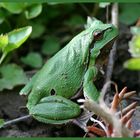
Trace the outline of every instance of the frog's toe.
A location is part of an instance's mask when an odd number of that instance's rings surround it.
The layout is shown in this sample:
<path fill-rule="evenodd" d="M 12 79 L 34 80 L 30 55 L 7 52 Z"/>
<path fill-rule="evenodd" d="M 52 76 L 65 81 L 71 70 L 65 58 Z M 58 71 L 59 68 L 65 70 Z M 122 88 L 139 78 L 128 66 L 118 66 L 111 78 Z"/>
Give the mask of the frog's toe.
<path fill-rule="evenodd" d="M 19 94 L 19 95 L 24 96 L 28 95 L 28 93 L 24 92 L 21 91 Z"/>

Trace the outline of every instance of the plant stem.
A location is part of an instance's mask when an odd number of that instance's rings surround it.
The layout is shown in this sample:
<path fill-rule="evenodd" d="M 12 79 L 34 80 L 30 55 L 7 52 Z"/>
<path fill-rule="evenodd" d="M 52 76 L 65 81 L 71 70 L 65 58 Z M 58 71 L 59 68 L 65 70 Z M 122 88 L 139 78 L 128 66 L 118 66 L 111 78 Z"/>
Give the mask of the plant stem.
<path fill-rule="evenodd" d="M 4 127 L 11 126 L 9 125 L 14 124 L 27 119 L 31 117 L 31 115 L 27 115 L 20 117 L 6 122 L 5 122 L 3 126 Z"/>
<path fill-rule="evenodd" d="M 112 126 L 113 126 L 114 131 L 113 134 L 114 132 L 114 137 L 131 137 L 133 136 L 133 132 L 124 126 L 120 121 L 115 115 L 111 113 L 110 109 L 106 106 L 104 106 L 104 102 L 102 105 L 102 103 L 98 104 L 95 102 L 91 100 L 86 100 L 84 104 L 85 108 L 90 111 L 94 113 L 104 119 L 102 120 L 105 120 L 106 124 L 108 124 Z"/>
<path fill-rule="evenodd" d="M 106 11 L 106 23 L 109 23 L 109 6 L 107 4 Z"/>
<path fill-rule="evenodd" d="M 79 4 L 84 11 L 85 11 L 88 16 L 92 16 L 91 15 L 89 10 L 84 4 L 80 3 Z"/>
<path fill-rule="evenodd" d="M 99 9 L 99 3 L 95 3 L 94 6 L 92 14 L 93 17 L 96 17 L 97 14 Z"/>
<path fill-rule="evenodd" d="M 0 65 L 1 65 L 3 61 L 7 54 L 8 53 L 3 53 L 0 59 Z"/>
<path fill-rule="evenodd" d="M 111 81 L 113 70 L 114 65 L 115 61 L 116 52 L 117 48 L 117 41 L 115 41 L 111 51 L 110 50 L 109 61 L 107 67 L 107 71 L 106 76 L 105 83 L 109 81 Z M 112 24 L 114 24 L 118 29 L 118 3 L 114 3 L 112 6 Z M 110 87 L 107 88 L 110 89 Z"/>

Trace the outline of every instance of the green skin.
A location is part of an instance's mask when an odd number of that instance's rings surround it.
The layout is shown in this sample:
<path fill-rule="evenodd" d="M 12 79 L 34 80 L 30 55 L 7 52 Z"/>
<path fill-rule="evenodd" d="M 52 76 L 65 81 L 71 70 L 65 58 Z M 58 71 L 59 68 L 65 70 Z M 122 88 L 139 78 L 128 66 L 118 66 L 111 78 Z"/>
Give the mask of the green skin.
<path fill-rule="evenodd" d="M 94 20 L 90 25 L 90 26 L 75 37 L 62 49 L 50 59 L 48 61 L 43 67 L 30 81 L 20 92 L 21 95 L 28 95 L 29 93 L 27 107 L 29 109 L 29 113 L 36 119 L 39 121 L 46 123 L 58 124 L 65 123 L 79 116 L 81 112 L 80 106 L 69 99 L 75 95 L 82 86 L 85 98 L 91 99 L 97 101 L 99 94 L 94 84 L 92 79 L 96 77 L 97 71 L 95 66 L 95 61 L 100 52 L 102 48 L 116 37 L 118 33 L 116 28 L 111 24 L 105 24 L 98 20 Z"/>

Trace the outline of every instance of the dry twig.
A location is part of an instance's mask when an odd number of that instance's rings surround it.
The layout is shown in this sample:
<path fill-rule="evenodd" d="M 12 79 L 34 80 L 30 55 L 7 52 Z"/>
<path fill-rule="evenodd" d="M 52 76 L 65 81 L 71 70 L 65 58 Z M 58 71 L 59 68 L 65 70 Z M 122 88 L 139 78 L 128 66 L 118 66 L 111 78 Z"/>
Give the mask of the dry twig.
<path fill-rule="evenodd" d="M 94 112 L 95 114 L 100 116 L 104 121 L 106 128 L 107 126 L 107 131 L 103 133 L 106 133 L 106 136 L 111 137 L 133 137 L 134 135 L 138 135 L 140 132 L 132 132 L 134 131 L 130 130 L 131 126 L 131 122 L 133 114 L 135 110 L 137 103 L 135 102 L 131 104 L 125 108 L 120 111 L 117 112 L 118 108 L 119 107 L 122 100 L 127 97 L 128 98 L 129 98 L 133 95 L 132 94 L 134 95 L 135 92 L 125 92 L 127 91 L 127 87 L 124 87 L 121 91 L 120 93 L 116 93 L 114 96 L 113 100 L 111 104 L 111 108 L 110 109 L 106 106 L 100 105 L 102 104 L 101 102 L 98 104 L 92 101 L 88 100 L 86 100 L 85 105 L 85 107 L 89 110 Z M 89 132 L 93 132 L 93 133 L 98 135 L 103 131 L 102 129 L 96 129 L 95 126 L 91 126 L 89 127 L 88 128 Z M 102 132 L 100 136 L 103 136 L 103 134 Z M 121 117 L 119 119 L 119 117 L 121 113 Z M 100 132 L 98 134 L 97 130 Z M 104 102 L 103 104 L 105 104 Z M 93 129 L 91 128 L 93 127 Z"/>

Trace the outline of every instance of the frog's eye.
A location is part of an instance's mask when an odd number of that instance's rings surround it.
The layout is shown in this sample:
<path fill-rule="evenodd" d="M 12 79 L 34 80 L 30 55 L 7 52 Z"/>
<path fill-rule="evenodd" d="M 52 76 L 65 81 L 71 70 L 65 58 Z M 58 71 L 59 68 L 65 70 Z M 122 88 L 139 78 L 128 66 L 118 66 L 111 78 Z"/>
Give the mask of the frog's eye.
<path fill-rule="evenodd" d="M 95 31 L 94 34 L 94 40 L 96 41 L 98 41 L 104 38 L 103 37 L 104 32 L 100 31 Z"/>

